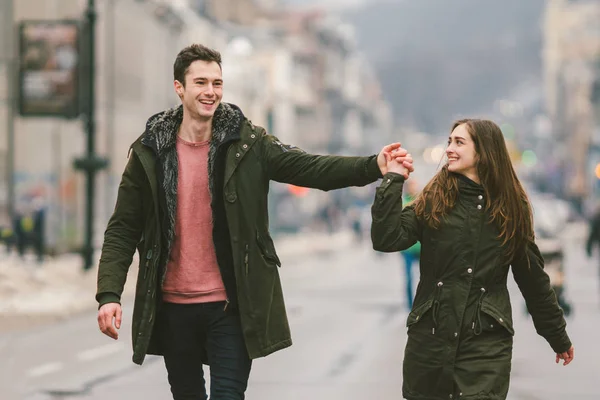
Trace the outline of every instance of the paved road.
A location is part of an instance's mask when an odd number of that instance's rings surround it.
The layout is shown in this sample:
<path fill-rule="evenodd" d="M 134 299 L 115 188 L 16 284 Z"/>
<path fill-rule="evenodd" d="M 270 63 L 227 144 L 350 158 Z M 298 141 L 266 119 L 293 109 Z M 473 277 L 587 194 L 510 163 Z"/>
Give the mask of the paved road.
<path fill-rule="evenodd" d="M 316 400 L 400 399 L 401 365 L 406 337 L 404 324 L 407 313 L 404 308 L 400 257 L 396 254 L 377 256 L 365 245 L 346 249 L 327 256 L 307 257 L 301 260 L 285 260 L 281 271 L 295 345 L 291 348 L 255 362 L 246 399 L 277 400 L 311 399 Z M 169 399 L 170 395 L 161 358 L 150 357 L 141 368 L 130 363 L 129 321 L 131 308 L 128 304 L 121 339 L 116 342 L 104 337 L 96 329 L 94 311 L 87 312 L 66 322 L 29 331 L 0 335 L 0 399 L 50 400 L 63 399 Z M 570 367 L 556 366 L 553 361 L 554 355 L 546 342 L 535 333 L 530 320 L 521 313 L 523 301 L 512 286 L 516 331 L 511 400 L 600 399 L 600 347 L 597 342 L 600 325 L 600 313 L 596 263 L 585 259 L 580 245 L 569 243 L 568 297 L 574 302 L 575 313 L 569 320 L 569 330 L 576 347 L 576 359 Z"/>

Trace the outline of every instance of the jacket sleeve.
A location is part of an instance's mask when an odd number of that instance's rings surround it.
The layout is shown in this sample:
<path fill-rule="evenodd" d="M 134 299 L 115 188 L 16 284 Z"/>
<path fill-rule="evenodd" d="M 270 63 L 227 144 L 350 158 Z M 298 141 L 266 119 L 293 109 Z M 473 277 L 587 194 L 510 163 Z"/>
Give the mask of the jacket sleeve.
<path fill-rule="evenodd" d="M 143 168 L 137 156 L 132 152 L 122 177 L 119 187 L 115 209 L 108 223 L 104 236 L 104 240 L 98 270 L 96 299 L 101 307 L 105 303 L 119 302 L 127 278 L 127 274 L 130 266 L 138 243 L 141 237 L 143 222 L 143 213 L 141 189 L 140 185 L 144 182 L 145 177 L 143 172 Z"/>
<path fill-rule="evenodd" d="M 259 148 L 262 163 L 270 179 L 280 182 L 327 191 L 352 186 L 364 186 L 373 182 L 381 177 L 381 173 L 377 164 L 377 156 L 359 157 L 330 156 L 309 154 L 299 148 L 281 143 L 275 136 L 265 134 L 260 139 Z"/>
<path fill-rule="evenodd" d="M 544 270 L 544 260 L 535 242 L 530 241 L 515 256 L 511 265 L 514 278 L 525 300 L 528 310 L 532 317 L 534 325 L 538 334 L 545 338 L 555 352 L 560 353 L 567 351 L 572 345 L 566 331 L 566 323 L 562 310 L 559 306 L 555 292 L 551 286 L 549 276 Z"/>
<path fill-rule="evenodd" d="M 375 199 L 371 209 L 372 217 L 371 237 L 374 250 L 385 252 L 393 252 L 408 249 L 421 239 L 422 230 L 419 222 L 412 205 L 403 208 L 402 197 L 402 193 L 404 177 L 398 174 L 392 173 L 387 173 L 383 178 L 383 182 L 376 190 Z"/>

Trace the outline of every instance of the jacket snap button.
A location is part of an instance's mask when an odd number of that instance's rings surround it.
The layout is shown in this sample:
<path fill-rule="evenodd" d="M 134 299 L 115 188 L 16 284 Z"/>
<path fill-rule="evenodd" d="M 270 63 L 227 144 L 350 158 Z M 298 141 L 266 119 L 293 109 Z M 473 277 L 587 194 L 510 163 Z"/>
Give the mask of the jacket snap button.
<path fill-rule="evenodd" d="M 477 208 L 478 209 L 482 209 L 482 205 L 478 205 Z"/>
<path fill-rule="evenodd" d="M 248 147 L 247 143 L 246 145 L 245 143 L 242 147 L 245 149 L 249 148 Z"/>
<path fill-rule="evenodd" d="M 419 316 L 417 315 L 415 319 L 415 320 L 419 320 Z"/>
<path fill-rule="evenodd" d="M 252 134 L 251 137 L 253 140 L 255 138 L 255 134 Z"/>
<path fill-rule="evenodd" d="M 236 153 L 236 157 L 239 158 L 240 157 L 240 153 Z"/>
<path fill-rule="evenodd" d="M 228 193 L 226 196 L 227 201 L 232 203 L 236 201 L 237 200 L 237 196 L 236 193 Z"/>
<path fill-rule="evenodd" d="M 470 275 L 472 272 L 472 268 L 468 268 L 467 271 Z"/>
<path fill-rule="evenodd" d="M 479 200 L 482 200 L 483 198 L 482 194 L 481 196 L 480 194 L 478 197 Z"/>
<path fill-rule="evenodd" d="M 443 281 L 442 283 L 441 281 L 437 283 L 438 288 L 439 287 L 443 286 Z"/>
<path fill-rule="evenodd" d="M 503 319 L 501 318 L 499 318 L 499 322 L 502 323 L 503 321 Z"/>
<path fill-rule="evenodd" d="M 387 183 L 391 182 L 391 179 L 387 179 Z"/>

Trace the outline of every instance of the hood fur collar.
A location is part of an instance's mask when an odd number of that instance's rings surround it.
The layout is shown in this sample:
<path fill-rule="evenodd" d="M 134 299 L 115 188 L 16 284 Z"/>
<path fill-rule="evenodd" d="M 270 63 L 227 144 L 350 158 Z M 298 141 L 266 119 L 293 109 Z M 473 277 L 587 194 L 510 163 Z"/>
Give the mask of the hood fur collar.
<path fill-rule="evenodd" d="M 159 157 L 175 145 L 177 132 L 183 120 L 183 105 L 158 113 L 149 118 L 146 125 L 146 131 L 142 139 L 142 143 L 154 149 L 154 150 Z M 211 144 L 217 146 L 231 137 L 239 135 L 239 129 L 244 118 L 243 114 L 237 106 L 227 103 L 221 103 L 216 110 L 213 119 L 213 128 L 211 140 Z"/>

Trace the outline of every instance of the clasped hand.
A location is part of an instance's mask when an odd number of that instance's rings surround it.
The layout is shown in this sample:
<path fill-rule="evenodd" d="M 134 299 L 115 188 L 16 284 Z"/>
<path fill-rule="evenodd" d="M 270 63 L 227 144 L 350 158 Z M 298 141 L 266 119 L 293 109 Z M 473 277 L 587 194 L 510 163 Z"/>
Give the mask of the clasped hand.
<path fill-rule="evenodd" d="M 407 180 L 409 176 L 414 170 L 412 156 L 406 149 L 402 148 L 400 143 L 394 143 L 384 147 L 378 156 L 377 162 L 383 176 L 384 175 L 389 172 L 400 174 Z"/>

